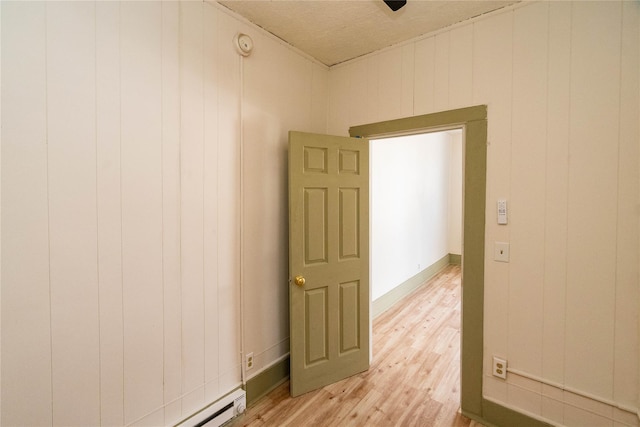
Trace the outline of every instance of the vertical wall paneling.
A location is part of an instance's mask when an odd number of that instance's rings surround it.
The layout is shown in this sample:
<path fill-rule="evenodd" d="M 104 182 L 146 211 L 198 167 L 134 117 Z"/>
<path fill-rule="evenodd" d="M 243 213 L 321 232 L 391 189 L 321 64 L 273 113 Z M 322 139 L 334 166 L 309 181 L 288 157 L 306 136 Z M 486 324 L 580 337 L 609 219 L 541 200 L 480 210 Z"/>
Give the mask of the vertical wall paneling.
<path fill-rule="evenodd" d="M 218 205 L 226 207 L 218 212 L 218 245 L 219 249 L 218 280 L 218 303 L 220 330 L 218 347 L 220 368 L 220 388 L 229 389 L 240 382 L 240 360 L 239 301 L 239 210 L 239 128 L 238 117 L 240 106 L 239 91 L 240 59 L 230 42 L 238 30 L 236 24 L 228 20 L 220 20 L 218 30 L 219 49 L 218 64 L 219 87 L 225 90 L 219 94 L 219 105 L 225 105 L 218 113 L 218 138 L 219 142 L 218 155 L 218 182 L 225 183 L 218 188 Z"/>
<path fill-rule="evenodd" d="M 473 25 L 466 25 L 455 29 L 450 32 L 449 77 L 449 108 L 455 108 L 466 107 L 472 105 L 473 61 Z"/>
<path fill-rule="evenodd" d="M 570 86 L 571 14 L 572 6 L 570 2 L 550 2 L 549 9 L 547 112 L 546 171 L 545 229 L 543 311 L 542 376 L 560 384 L 564 382 L 565 301 L 566 284 L 568 175 L 569 154 Z"/>
<path fill-rule="evenodd" d="M 180 189 L 180 48 L 180 4 L 176 2 L 162 2 L 162 86 L 161 90 L 162 98 L 162 224 L 162 261 L 164 353 L 163 379 L 164 383 L 164 403 L 166 404 L 164 420 L 167 425 L 181 418 L 181 401 L 177 399 L 182 395 L 182 311 L 180 245 L 181 240 Z"/>
<path fill-rule="evenodd" d="M 326 114 L 328 106 L 327 100 L 328 96 L 328 71 L 320 65 L 316 64 L 312 64 L 312 92 L 310 101 L 311 105 L 311 118 L 312 122 L 310 131 L 317 133 L 327 133 L 327 114 Z"/>
<path fill-rule="evenodd" d="M 249 379 L 288 353 L 288 289 L 281 284 L 287 283 L 287 196 L 286 173 L 287 130 L 295 129 L 308 131 L 319 125 L 322 133 L 327 126 L 318 106 L 326 105 L 326 75 L 317 75 L 322 69 L 312 62 L 278 46 L 268 43 L 268 38 L 250 29 L 247 33 L 254 38 L 256 48 L 250 57 L 242 59 L 243 87 L 242 112 L 242 153 L 243 200 L 242 233 L 244 325 L 244 353 L 254 353 L 254 367 L 246 373 Z M 366 63 L 359 63 L 357 67 L 350 68 L 346 79 L 353 92 L 349 98 L 350 106 L 343 110 L 352 121 L 365 114 L 357 106 L 364 105 L 363 99 L 367 96 Z M 252 325 L 278 325 L 272 328 L 252 327 Z"/>
<path fill-rule="evenodd" d="M 147 3 L 121 2 L 121 143 L 123 286 L 125 423 L 133 422 L 161 406 L 164 400 L 163 391 L 163 297 L 162 274 L 162 89 L 161 73 L 162 11 L 161 3 Z"/>
<path fill-rule="evenodd" d="M 401 86 L 402 90 L 401 95 L 401 117 L 408 117 L 414 115 L 414 92 L 415 52 L 414 53 L 415 43 L 409 43 L 402 46 L 402 75 Z"/>
<path fill-rule="evenodd" d="M 240 384 L 239 241 L 240 113 L 241 63 L 231 41 L 238 31 L 256 31 L 213 4 L 168 2 L 2 3 L 2 165 L 2 375 L 2 423 L 38 425 L 61 424 L 149 425 L 172 424 Z M 327 70 L 263 35 L 256 37 L 256 57 L 269 66 L 276 85 L 264 96 L 260 69 L 242 81 L 261 97 L 261 122 L 245 122 L 255 128 L 250 145 L 260 148 L 271 166 L 265 170 L 260 162 L 250 173 L 257 179 L 251 197 L 261 197 L 264 191 L 279 197 L 263 199 L 254 219 L 272 224 L 248 267 L 256 278 L 263 272 L 265 281 L 253 280 L 272 299 L 261 323 L 273 325 L 253 343 L 265 366 L 284 356 L 288 349 L 285 294 L 281 286 L 286 277 L 285 246 L 273 247 L 269 242 L 286 241 L 286 188 L 283 184 L 285 131 L 298 125 L 309 131 L 325 132 L 329 83 Z M 371 73 L 367 73 L 362 92 L 367 97 Z"/>
<path fill-rule="evenodd" d="M 327 132 L 333 135 L 348 136 L 348 130 L 352 123 L 364 123 L 371 117 L 379 117 L 380 113 L 387 106 L 381 105 L 378 85 L 380 72 L 377 59 L 367 58 L 353 62 L 352 66 L 344 67 L 338 66 L 328 73 L 328 99 L 327 126 L 331 123 L 331 127 L 327 127 Z"/>
<path fill-rule="evenodd" d="M 244 338 L 244 354 L 254 352 L 254 370 L 248 372 L 249 376 L 262 366 L 263 351 L 266 342 L 274 342 L 270 337 L 279 331 L 250 327 L 250 325 L 266 324 L 272 322 L 273 309 L 276 305 L 280 289 L 276 292 L 263 284 L 278 281 L 273 270 L 280 270 L 279 262 L 284 254 L 280 253 L 279 235 L 275 207 L 270 201 L 279 198 L 277 175 L 265 176 L 265 168 L 276 169 L 282 160 L 278 146 L 287 140 L 281 134 L 284 129 L 279 120 L 274 120 L 282 104 L 291 100 L 281 89 L 281 80 L 288 80 L 290 76 L 283 76 L 278 53 L 265 44 L 266 38 L 258 35 L 254 40 L 257 47 L 249 58 L 241 59 L 243 76 L 242 109 L 243 120 L 242 163 L 243 189 L 242 242 L 243 267 Z M 266 222 L 273 225 L 268 228 L 263 226 Z"/>
<path fill-rule="evenodd" d="M 378 77 L 377 68 L 371 67 L 371 60 L 363 60 L 355 63 L 354 66 L 345 68 L 348 75 L 348 79 L 350 88 L 348 92 L 350 95 L 345 100 L 348 113 L 346 117 L 349 123 L 366 123 L 367 118 L 373 114 L 375 115 L 382 108 L 378 103 L 378 90 L 377 92 Z M 348 129 L 347 125 L 344 129 Z"/>
<path fill-rule="evenodd" d="M 2 130 L 2 174 L 0 182 L 2 186 L 2 332 L 2 395 L 1 424 L 6 425 L 47 425 L 52 424 L 51 357 L 47 171 L 46 48 L 46 7 L 44 3 L 11 3 L 2 3 Z"/>
<path fill-rule="evenodd" d="M 218 120 L 218 69 L 216 60 L 220 47 L 217 30 L 219 24 L 217 10 L 205 3 L 203 7 L 204 24 L 203 35 L 203 61 L 204 131 L 203 163 L 204 235 L 204 338 L 205 342 L 204 351 L 204 361 L 205 401 L 210 402 L 227 390 L 221 390 L 219 386 L 219 353 L 218 346 L 220 326 L 218 292 L 218 261 L 219 257 L 218 238 L 218 183 L 218 129 L 219 125 Z"/>
<path fill-rule="evenodd" d="M 53 425 L 99 424 L 100 419 L 99 311 L 97 265 L 96 158 L 95 5 L 91 3 L 64 3 L 47 9 L 47 109 L 48 159 L 50 250 L 53 416 Z"/>
<path fill-rule="evenodd" d="M 615 295 L 612 289 L 616 279 L 616 224 L 617 212 L 618 160 L 620 60 L 620 41 L 621 3 L 579 3 L 573 3 L 570 147 L 568 221 L 567 300 L 566 321 L 566 358 L 572 362 L 566 364 L 566 385 L 611 399 L 613 395 L 613 342 Z M 609 28 L 611 31 L 595 31 L 595 28 Z"/>
<path fill-rule="evenodd" d="M 402 49 L 394 49 L 381 52 L 377 57 L 377 61 L 379 68 L 379 80 L 377 84 L 377 89 L 379 96 L 378 100 L 380 111 L 380 115 L 379 120 L 388 120 L 400 118 L 402 114 Z"/>
<path fill-rule="evenodd" d="M 638 351 L 638 311 L 637 304 L 640 290 L 638 285 L 639 269 L 637 260 L 639 255 L 638 238 L 640 231 L 638 224 L 637 206 L 640 206 L 639 196 L 640 192 L 640 154 L 639 149 L 640 131 L 637 119 L 640 113 L 638 102 L 631 94 L 638 94 L 640 89 L 639 75 L 640 63 L 637 44 L 639 34 L 640 20 L 639 5 L 635 3 L 623 3 L 620 98 L 620 140 L 618 166 L 618 195 L 616 289 L 615 313 L 614 400 L 633 407 L 638 393 L 638 369 L 639 359 L 627 356 Z"/>
<path fill-rule="evenodd" d="M 414 114 L 416 115 L 434 112 L 434 99 L 435 63 L 435 37 L 430 37 L 416 42 L 414 50 L 415 54 L 414 67 L 415 67 L 414 78 L 414 88 L 415 92 L 414 99 Z"/>
<path fill-rule="evenodd" d="M 100 336 L 100 420 L 103 425 L 120 425 L 124 424 L 123 393 L 123 338 L 122 285 L 121 197 L 120 164 L 120 47 L 119 29 L 120 8 L 117 3 L 96 3 L 96 43 L 96 61 L 95 65 L 96 79 L 96 137 L 97 223 Z"/>
<path fill-rule="evenodd" d="M 640 199 L 639 156 L 640 8 L 636 2 L 534 2 L 515 6 L 414 42 L 414 115 L 441 110 L 448 95 L 447 108 L 488 104 L 488 142 L 484 330 L 484 396 L 563 425 L 635 425 L 638 388 L 639 295 L 638 280 L 639 256 L 637 207 Z M 339 87 L 340 97 L 329 97 L 329 110 L 347 112 L 348 98 L 355 93 L 346 77 L 363 62 L 379 63 L 407 51 L 405 44 L 331 68 L 329 75 L 329 92 Z M 542 381 L 510 374 L 505 382 L 490 376 L 492 354 L 508 358 L 511 367 Z M 493 261 L 495 241 L 511 242 L 511 259 L 508 264 Z M 496 199 L 507 198 L 509 205 L 509 225 L 496 225 Z M 329 114 L 328 128 L 353 125 Z M 567 392 L 543 382 L 567 386 L 594 399 Z M 367 123 L 387 119 L 367 114 Z M 444 76 L 441 66 L 448 59 L 448 76 Z M 448 93 L 438 82 L 448 80 Z M 448 50 L 442 49 L 448 36 Z M 616 402 L 611 406 L 598 400 Z M 615 405 L 632 410 L 626 412 Z"/>
<path fill-rule="evenodd" d="M 485 345 L 497 355 L 507 357 L 508 311 L 504 301 L 508 301 L 508 292 L 509 264 L 493 262 L 491 255 L 494 251 L 494 241 L 509 242 L 509 228 L 496 225 L 496 201 L 500 198 L 509 198 L 511 189 L 510 182 L 511 172 L 512 56 L 513 12 L 507 12 L 491 19 L 474 23 L 474 68 L 473 96 L 474 104 L 488 104 L 488 133 L 487 170 L 492 172 L 487 176 L 487 210 L 485 251 L 487 255 L 485 263 L 485 275 L 492 280 L 485 280 Z M 491 354 L 485 354 L 485 366 L 490 367 Z"/>
<path fill-rule="evenodd" d="M 365 67 L 365 77 L 358 75 L 357 78 L 366 78 L 367 94 L 364 100 L 366 105 L 358 104 L 357 109 L 366 111 L 367 116 L 372 121 L 379 121 L 383 116 L 386 106 L 380 101 L 381 97 L 380 85 L 385 83 L 385 76 L 382 71 L 378 58 L 371 58 L 367 58 L 362 61 Z M 354 123 L 349 121 L 344 129 L 345 135 L 349 136 L 347 129 Z M 364 123 L 368 122 L 370 120 L 365 120 Z M 359 101 L 356 99 L 351 102 Z"/>
<path fill-rule="evenodd" d="M 349 82 L 345 77 L 352 67 L 337 67 L 331 71 L 328 76 L 328 90 L 327 133 L 334 135 L 347 136 L 349 127 L 348 100 L 350 95 L 349 86 Z"/>
<path fill-rule="evenodd" d="M 277 111 L 281 111 L 280 134 L 268 143 L 269 150 L 278 154 L 271 163 L 283 172 L 287 170 L 286 154 L 287 150 L 287 129 L 310 129 L 313 122 L 313 109 L 309 108 L 308 99 L 314 102 L 313 73 L 314 65 L 290 52 L 282 52 L 284 57 L 279 62 L 284 69 L 278 74 L 286 78 L 278 81 L 279 85 L 290 88 L 281 92 L 284 96 L 277 105 Z M 263 244 L 260 251 L 254 254 L 254 260 L 264 258 L 271 267 L 265 266 L 264 271 L 273 283 L 287 283 L 287 264 L 281 261 L 288 259 L 288 234 L 286 177 L 280 174 L 276 179 L 262 180 L 261 188 L 270 194 L 278 194 L 276 205 L 262 210 L 262 218 L 274 224 L 273 231 L 265 236 L 271 241 L 272 250 Z M 266 289 L 261 291 L 263 304 L 255 300 L 253 305 L 268 305 L 269 309 L 261 308 L 263 322 L 282 325 L 287 331 L 288 319 L 288 291 L 285 285 L 270 291 Z M 255 331 L 263 336 L 257 341 L 265 351 L 261 352 L 260 363 L 263 367 L 289 350 L 282 350 L 288 343 L 288 333 L 284 333 L 280 330 L 263 330 L 263 332 Z M 269 105 L 269 100 L 262 99 L 263 105 Z M 251 241 L 246 240 L 245 254 Z M 292 106 L 296 107 L 288 113 L 284 113 Z M 254 227 L 259 223 L 254 215 Z M 260 272 L 254 271 L 253 276 L 258 277 Z M 250 212 L 245 203 L 245 212 Z"/>
<path fill-rule="evenodd" d="M 181 49 L 180 78 L 181 108 L 180 112 L 181 204 L 181 275 L 182 297 L 182 326 L 183 390 L 186 395 L 183 404 L 183 410 L 190 414 L 204 403 L 204 264 L 203 256 L 204 252 L 203 228 L 204 224 L 203 186 L 204 163 L 204 114 L 203 37 L 203 3 L 187 2 L 181 5 Z"/>
<path fill-rule="evenodd" d="M 534 6 L 514 10 L 513 39 L 513 80 L 512 153 L 510 213 L 510 237 L 511 241 L 510 266 L 508 358 L 510 366 L 535 375 L 541 375 L 542 355 L 542 289 L 544 272 L 545 168 L 547 123 L 547 39 L 548 3 L 539 3 Z"/>
<path fill-rule="evenodd" d="M 311 129 L 313 118 L 307 100 L 313 96 L 312 79 L 312 70 L 313 64 L 289 51 L 282 51 L 283 58 L 279 63 L 283 70 L 279 75 L 287 77 L 279 82 L 282 88 L 290 88 L 282 93 L 287 95 L 282 98 L 278 106 L 281 123 L 280 133 L 268 145 L 271 151 L 278 154 L 272 162 L 281 173 L 276 175 L 275 179 L 263 180 L 262 187 L 269 194 L 278 194 L 276 204 L 261 212 L 264 218 L 274 225 L 271 234 L 266 236 L 272 243 L 268 245 L 262 244 L 261 253 L 255 259 L 265 259 L 268 265 L 264 269 L 274 283 L 287 284 L 288 272 L 288 212 L 287 179 L 285 173 L 287 169 L 287 130 L 292 129 Z M 288 287 L 278 285 L 275 290 L 262 291 L 269 295 L 262 299 L 271 308 L 264 310 L 264 322 L 281 325 L 284 330 L 263 330 L 261 347 L 266 349 L 262 363 L 268 363 L 281 357 L 288 352 Z M 354 103 L 359 102 L 355 98 Z"/>
<path fill-rule="evenodd" d="M 281 126 L 279 133 L 278 143 L 273 147 L 282 147 L 282 142 L 286 136 L 289 129 L 299 128 L 310 129 L 311 125 L 311 112 L 308 101 L 312 94 L 311 79 L 312 63 L 289 50 L 275 50 L 273 57 L 280 70 L 280 78 L 278 82 L 280 97 L 276 98 L 276 111 L 279 111 Z M 282 170 L 286 169 L 285 157 L 281 156 L 276 164 L 278 168 Z M 280 176 L 277 181 L 285 185 Z M 274 218 L 275 222 L 280 222 L 280 217 Z M 281 203 L 287 204 L 285 196 Z M 285 226 L 284 220 L 279 228 Z"/>
<path fill-rule="evenodd" d="M 435 69 L 433 94 L 434 98 L 434 111 L 442 111 L 447 110 L 449 106 L 450 70 L 450 32 L 444 32 L 435 36 L 435 48 L 434 67 Z"/>
<path fill-rule="evenodd" d="M 165 412 L 164 408 L 158 408 L 151 413 L 147 415 L 133 423 L 128 426 L 133 427 L 156 427 L 164 425 L 171 425 L 165 418 Z"/>

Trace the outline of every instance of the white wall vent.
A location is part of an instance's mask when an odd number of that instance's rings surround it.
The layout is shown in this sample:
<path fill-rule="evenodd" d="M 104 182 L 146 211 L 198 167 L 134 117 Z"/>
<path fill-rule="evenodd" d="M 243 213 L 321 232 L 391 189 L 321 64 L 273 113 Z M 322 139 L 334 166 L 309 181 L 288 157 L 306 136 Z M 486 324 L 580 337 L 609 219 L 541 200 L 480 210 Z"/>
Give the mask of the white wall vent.
<path fill-rule="evenodd" d="M 246 406 L 246 393 L 243 389 L 238 389 L 206 407 L 179 424 L 175 427 L 218 427 L 223 425 L 233 418 L 245 412 Z"/>

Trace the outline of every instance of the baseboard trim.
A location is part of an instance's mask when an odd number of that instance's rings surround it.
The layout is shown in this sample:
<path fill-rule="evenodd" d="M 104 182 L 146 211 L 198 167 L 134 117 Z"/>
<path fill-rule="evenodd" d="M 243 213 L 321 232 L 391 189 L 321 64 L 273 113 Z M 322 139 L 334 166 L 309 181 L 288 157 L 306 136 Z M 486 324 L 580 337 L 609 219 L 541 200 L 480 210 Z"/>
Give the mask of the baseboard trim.
<path fill-rule="evenodd" d="M 461 265 L 462 258 L 461 254 L 451 254 L 450 252 L 449 257 L 449 264 L 456 265 Z"/>
<path fill-rule="evenodd" d="M 260 373 L 253 377 L 247 380 L 246 387 L 246 393 L 247 407 L 251 406 L 265 396 L 271 391 L 276 388 L 288 379 L 290 370 L 289 357 L 285 357 Z"/>
<path fill-rule="evenodd" d="M 381 296 L 372 302 L 372 316 L 374 319 L 390 308 L 403 298 L 409 295 L 419 288 L 423 283 L 431 278 L 443 268 L 450 264 L 451 255 L 448 254 L 443 257 L 414 276 L 404 282 L 385 294 Z"/>
<path fill-rule="evenodd" d="M 483 398 L 482 401 L 482 415 L 472 413 L 462 410 L 461 413 L 466 417 L 488 427 L 507 427 L 511 426 L 526 427 L 553 427 L 553 425 L 499 404 Z"/>
<path fill-rule="evenodd" d="M 476 422 L 481 424 L 486 427 L 500 427 L 493 424 L 491 423 L 485 419 L 481 416 L 476 414 L 470 413 L 466 411 L 461 409 L 460 413 L 464 416 Z"/>
<path fill-rule="evenodd" d="M 553 427 L 553 424 L 548 423 L 530 416 L 526 414 L 504 406 L 483 398 L 482 401 L 482 417 L 479 421 L 484 424 L 499 426 L 537 427 Z M 463 413 L 466 417 L 470 416 Z"/>

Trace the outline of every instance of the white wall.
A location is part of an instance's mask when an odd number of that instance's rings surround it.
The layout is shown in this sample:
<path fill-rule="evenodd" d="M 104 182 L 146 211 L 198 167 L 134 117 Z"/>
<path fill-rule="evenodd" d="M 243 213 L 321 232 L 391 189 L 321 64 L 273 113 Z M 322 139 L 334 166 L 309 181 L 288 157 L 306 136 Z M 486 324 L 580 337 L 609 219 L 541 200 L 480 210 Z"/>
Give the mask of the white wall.
<path fill-rule="evenodd" d="M 200 2 L 3 2 L 1 6 L 2 74 L 2 260 L 2 360 L 1 381 L 2 425 L 169 425 L 240 384 L 240 263 L 244 260 L 246 347 L 256 353 L 258 363 L 272 362 L 288 352 L 286 301 L 286 129 L 325 131 L 326 70 L 215 6 Z M 252 34 L 256 52 L 242 63 L 231 42 L 238 31 Z M 244 253 L 240 256 L 240 220 L 244 228 Z M 244 182 L 244 199 L 239 197 L 241 176 Z"/>
<path fill-rule="evenodd" d="M 637 209 L 640 199 L 639 158 L 639 29 L 640 5 L 636 2 L 537 2 L 524 4 L 331 68 L 329 75 L 329 133 L 347 135 L 349 126 L 480 104 L 488 104 L 488 144 L 484 333 L 485 364 L 484 395 L 493 400 L 564 425 L 610 425 L 613 418 L 635 417 L 613 406 L 617 405 L 636 411 L 638 398 L 639 227 Z M 490 359 L 493 353 L 507 358 L 511 367 L 539 380 L 531 380 L 510 374 L 507 382 L 490 377 Z M 511 242 L 511 262 L 507 264 L 492 261 L 493 241 Z M 509 199 L 510 224 L 499 227 L 495 221 L 495 203 L 498 198 Z M 600 405 L 542 382 L 565 386 L 616 405 Z"/>
<path fill-rule="evenodd" d="M 447 131 L 449 137 L 451 149 L 451 155 L 449 187 L 448 248 L 449 254 L 462 255 L 462 212 L 463 190 L 463 131 Z"/>
<path fill-rule="evenodd" d="M 254 29 L 247 29 L 255 44 L 255 51 L 244 61 L 244 102 L 243 106 L 244 156 L 242 176 L 244 181 L 243 246 L 243 268 L 245 323 L 245 353 L 254 353 L 254 368 L 246 373 L 250 379 L 289 354 L 288 254 L 288 131 L 293 130 L 320 133 L 326 132 L 326 118 L 327 68 L 275 42 L 261 31 Z"/>
<path fill-rule="evenodd" d="M 451 231 L 449 225 L 452 217 L 462 218 L 460 212 L 451 212 L 451 177 L 461 186 L 461 178 L 453 177 L 453 158 L 454 146 L 452 133 L 460 135 L 462 131 L 454 131 L 373 140 L 370 145 L 371 181 L 371 279 L 372 301 L 378 298 L 417 274 L 449 253 Z M 456 235 L 460 238 L 460 221 Z M 460 200 L 456 207 L 462 207 Z M 463 173 L 458 166 L 458 174 Z M 459 188 L 457 194 L 462 194 Z"/>

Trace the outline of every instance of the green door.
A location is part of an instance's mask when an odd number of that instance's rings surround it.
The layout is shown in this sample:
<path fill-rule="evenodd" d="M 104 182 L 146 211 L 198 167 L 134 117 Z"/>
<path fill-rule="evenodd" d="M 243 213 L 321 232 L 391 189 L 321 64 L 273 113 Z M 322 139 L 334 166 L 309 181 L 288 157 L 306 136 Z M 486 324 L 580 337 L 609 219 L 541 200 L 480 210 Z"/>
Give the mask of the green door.
<path fill-rule="evenodd" d="M 362 139 L 290 132 L 289 137 L 289 219 L 290 368 L 291 395 L 295 396 L 319 388 L 368 369 L 370 360 L 369 299 L 369 141 Z"/>

